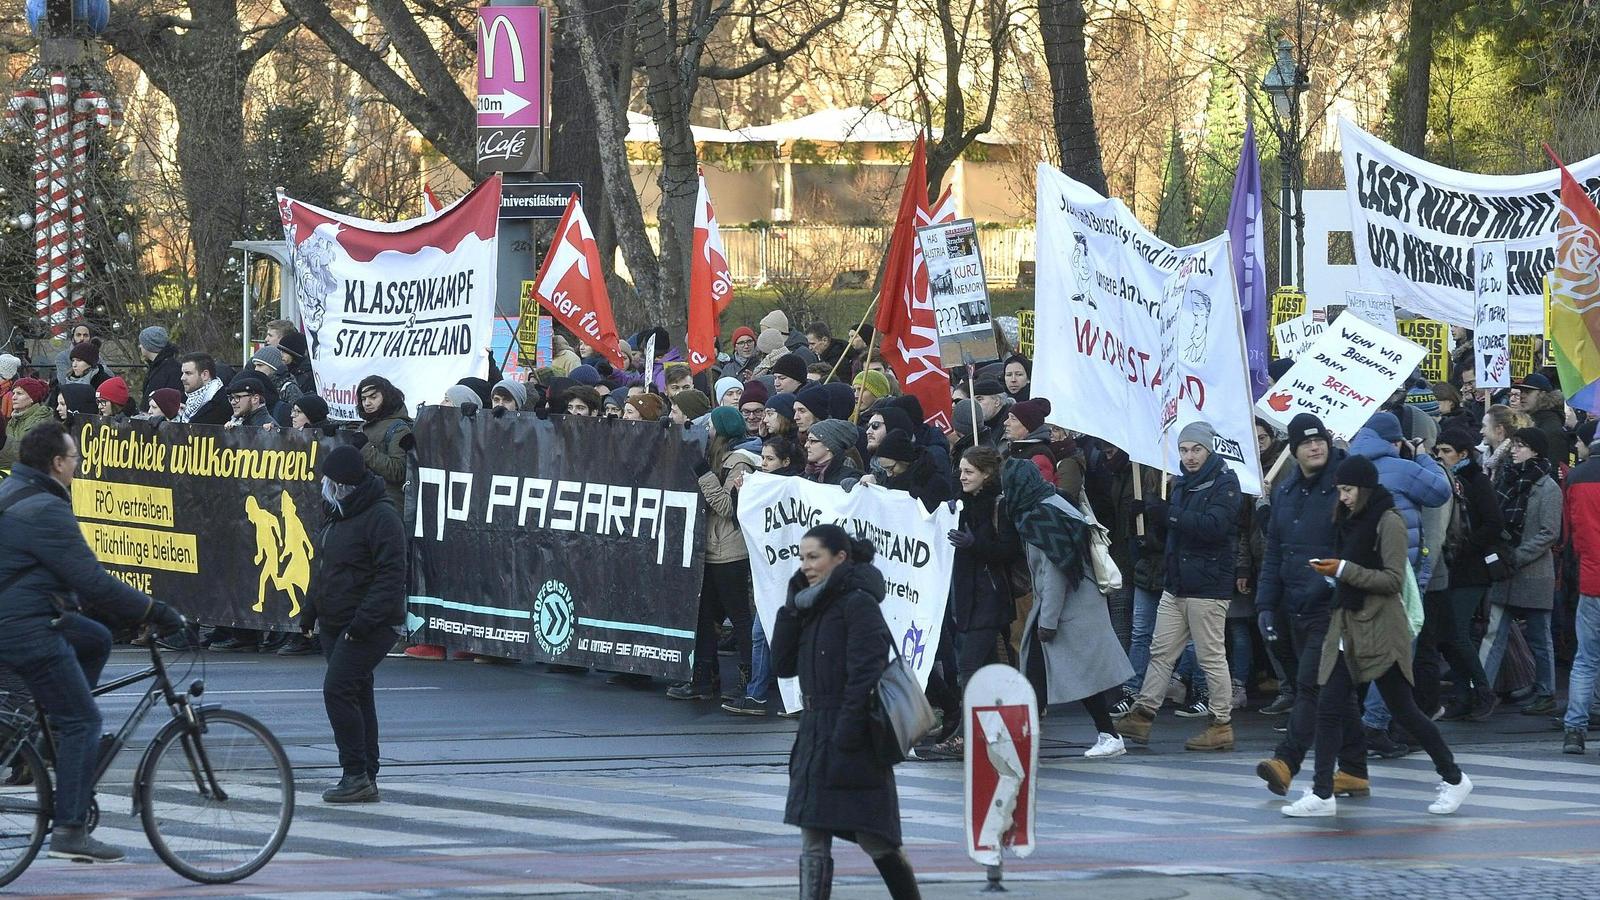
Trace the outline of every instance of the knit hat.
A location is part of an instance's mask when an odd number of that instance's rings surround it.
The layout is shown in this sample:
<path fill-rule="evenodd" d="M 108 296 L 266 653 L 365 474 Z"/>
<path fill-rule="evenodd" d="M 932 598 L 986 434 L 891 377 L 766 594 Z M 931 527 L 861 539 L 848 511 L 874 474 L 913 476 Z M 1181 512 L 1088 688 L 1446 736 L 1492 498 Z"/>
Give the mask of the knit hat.
<path fill-rule="evenodd" d="M 780 332 L 774 329 L 763 329 L 757 339 L 757 351 L 764 355 L 783 348 L 785 344 L 785 336 Z"/>
<path fill-rule="evenodd" d="M 517 409 L 524 409 L 527 405 L 527 388 L 524 383 L 507 379 L 503 379 L 494 386 L 491 392 L 491 401 L 495 393 L 502 393 L 513 400 Z"/>
<path fill-rule="evenodd" d="M 712 404 L 709 398 L 696 388 L 674 394 L 671 400 L 686 417 L 691 420 L 700 418 L 712 409 Z"/>
<path fill-rule="evenodd" d="M 1019 353 L 1010 355 L 1005 361 L 1005 365 L 1008 366 L 1014 362 L 1020 364 L 1023 368 L 1025 373 L 1031 377 L 1032 367 L 1032 363 L 1029 358 Z"/>
<path fill-rule="evenodd" d="M 752 403 L 759 403 L 765 405 L 771 394 L 765 384 L 758 380 L 745 381 L 742 387 L 741 405 Z"/>
<path fill-rule="evenodd" d="M 1539 428 L 1527 427 L 1516 430 L 1512 438 L 1515 442 L 1520 443 L 1532 450 L 1540 457 L 1547 457 L 1549 453 L 1549 440 L 1546 434 Z"/>
<path fill-rule="evenodd" d="M 830 382 L 822 386 L 829 397 L 831 418 L 849 419 L 856 408 L 856 398 L 854 390 L 850 385 L 840 382 Z"/>
<path fill-rule="evenodd" d="M 709 422 L 713 433 L 732 440 L 744 437 L 747 431 L 744 419 L 736 409 L 726 406 L 718 406 L 711 411 Z"/>
<path fill-rule="evenodd" d="M 1288 358 L 1278 358 L 1269 362 L 1267 371 L 1270 380 L 1274 383 L 1278 381 L 1293 367 L 1295 360 Z"/>
<path fill-rule="evenodd" d="M 157 325 L 144 328 L 138 335 L 138 343 L 141 348 L 152 353 L 158 353 L 170 346 L 170 337 L 166 328 Z"/>
<path fill-rule="evenodd" d="M 1217 433 L 1212 425 L 1203 420 L 1196 420 L 1185 426 L 1180 432 L 1179 443 L 1191 442 L 1199 444 L 1208 451 L 1212 450 Z"/>
<path fill-rule="evenodd" d="M 1523 389 L 1545 392 L 1552 390 L 1553 386 L 1547 377 L 1537 372 L 1532 372 L 1513 383 L 1513 387 Z"/>
<path fill-rule="evenodd" d="M 277 346 L 283 351 L 290 353 L 299 359 L 305 359 L 308 355 L 306 336 L 298 331 L 290 331 L 280 338 Z"/>
<path fill-rule="evenodd" d="M 908 433 L 917 434 L 921 425 L 927 420 L 920 402 L 914 395 L 904 394 L 889 399 L 887 403 L 902 410 L 915 426 L 906 429 Z"/>
<path fill-rule="evenodd" d="M 1009 413 L 1020 421 L 1029 434 L 1043 427 L 1046 417 L 1051 413 L 1051 404 L 1047 398 L 1040 397 L 1017 403 L 1010 407 Z"/>
<path fill-rule="evenodd" d="M 580 385 L 592 386 L 598 384 L 601 380 L 600 374 L 594 366 L 587 364 L 581 364 L 571 369 L 567 376 Z"/>
<path fill-rule="evenodd" d="M 1434 446 L 1445 445 L 1453 448 L 1459 452 L 1463 452 L 1476 448 L 1481 441 L 1481 435 L 1479 431 L 1465 424 L 1455 423 L 1445 428 L 1439 435 Z"/>
<path fill-rule="evenodd" d="M 282 372 L 287 366 L 282 353 L 277 347 L 270 345 L 264 345 L 253 354 L 250 360 L 251 365 L 258 362 L 268 365 L 272 370 L 274 374 Z"/>
<path fill-rule="evenodd" d="M 469 386 L 457 384 L 445 389 L 444 398 L 450 406 L 459 407 L 470 404 L 476 406 L 482 406 L 481 399 Z"/>
<path fill-rule="evenodd" d="M 975 402 L 970 399 L 964 399 L 955 404 L 952 417 L 952 424 L 958 433 L 965 435 L 972 435 Z"/>
<path fill-rule="evenodd" d="M 1309 440 L 1320 439 L 1327 442 L 1331 449 L 1332 443 L 1332 437 L 1319 417 L 1311 413 L 1303 412 L 1294 416 L 1289 423 L 1288 432 L 1288 444 L 1291 455 L 1297 450 L 1299 445 Z"/>
<path fill-rule="evenodd" d="M 915 434 L 915 424 L 909 415 L 901 408 L 891 405 L 885 405 L 873 410 L 868 417 L 869 423 L 872 416 L 879 416 L 883 419 L 886 433 L 897 430 L 910 434 Z"/>
<path fill-rule="evenodd" d="M 10 354 L 0 354 L 0 379 L 10 380 L 16 377 L 21 367 L 21 360 L 17 356 Z"/>
<path fill-rule="evenodd" d="M 225 391 L 227 395 L 242 393 L 248 393 L 263 397 L 267 396 L 267 384 L 259 374 L 251 372 L 240 372 L 228 383 Z"/>
<path fill-rule="evenodd" d="M 863 323 L 851 330 L 857 334 L 864 343 L 871 343 L 876 332 L 873 325 L 868 323 Z"/>
<path fill-rule="evenodd" d="M 828 393 L 821 384 L 807 384 L 798 391 L 795 396 L 796 405 L 804 406 L 818 420 L 833 418 L 830 413 L 831 401 Z"/>
<path fill-rule="evenodd" d="M 347 486 L 354 486 L 362 483 L 366 476 L 366 467 L 359 449 L 349 444 L 341 444 L 333 449 L 324 459 L 322 470 L 322 476 L 337 484 Z"/>
<path fill-rule="evenodd" d="M 845 421 L 836 419 L 828 419 L 816 423 L 808 430 L 808 435 L 815 438 L 826 446 L 834 456 L 842 456 L 857 443 L 858 433 L 856 427 Z"/>
<path fill-rule="evenodd" d="M 475 377 L 469 377 L 459 380 L 457 384 L 467 387 L 473 391 L 479 398 L 477 402 L 480 407 L 488 406 L 490 401 L 491 388 L 486 379 Z"/>
<path fill-rule="evenodd" d="M 743 338 L 747 337 L 753 340 L 756 340 L 756 332 L 748 326 L 740 326 L 733 331 L 731 339 L 734 344 Z"/>
<path fill-rule="evenodd" d="M 1379 411 L 1371 416 L 1365 426 L 1381 439 L 1389 443 L 1404 442 L 1404 435 L 1399 420 L 1394 414 L 1386 411 Z"/>
<path fill-rule="evenodd" d="M 715 383 L 713 397 L 715 404 L 721 405 L 724 397 L 729 390 L 743 390 L 743 383 L 738 379 L 730 376 L 726 376 L 718 379 Z"/>
<path fill-rule="evenodd" d="M 647 421 L 659 421 L 665 411 L 665 404 L 663 399 L 660 395 L 652 393 L 646 393 L 627 398 L 625 403 L 635 409 L 639 414 L 641 419 Z"/>
<path fill-rule="evenodd" d="M 888 378 L 881 372 L 873 370 L 866 370 L 857 375 L 853 381 L 853 387 L 863 389 L 875 397 L 881 399 L 889 396 L 893 393 Z"/>
<path fill-rule="evenodd" d="M 772 373 L 786 376 L 802 383 L 807 381 L 807 366 L 804 360 L 794 353 L 788 353 L 778 359 L 772 366 Z"/>
<path fill-rule="evenodd" d="M 19 380 L 13 385 L 14 389 L 19 387 L 36 403 L 42 402 L 49 393 L 49 387 L 47 383 L 35 378 L 24 378 Z"/>
<path fill-rule="evenodd" d="M 793 421 L 794 415 L 795 394 L 785 392 L 770 396 L 766 402 L 766 409 L 773 410 L 784 418 Z"/>
<path fill-rule="evenodd" d="M 182 392 L 173 388 L 161 388 L 154 391 L 150 396 L 165 417 L 170 418 L 176 417 L 183 407 L 184 397 Z M 324 403 L 324 412 L 327 405 Z M 305 395 L 310 397 L 315 395 Z"/>
<path fill-rule="evenodd" d="M 121 408 L 128 403 L 130 394 L 125 380 L 119 375 L 106 380 L 97 388 L 96 395 L 97 399 L 109 401 L 114 407 Z"/>
<path fill-rule="evenodd" d="M 311 424 L 320 424 L 327 419 L 329 411 L 327 403 L 317 394 L 302 394 L 291 406 L 303 413 Z M 469 402 L 476 402 L 476 398 L 473 394 Z M 471 395 L 470 389 L 462 388 L 466 393 Z"/>
<path fill-rule="evenodd" d="M 73 346 L 69 353 L 69 359 L 82 360 L 92 367 L 99 365 L 100 353 L 99 346 L 91 340 Z"/>
<path fill-rule="evenodd" d="M 773 310 L 759 320 L 759 326 L 763 329 L 773 329 L 785 335 L 789 334 L 790 328 L 789 321 L 786 314 L 781 310 Z"/>
<path fill-rule="evenodd" d="M 997 396 L 1005 393 L 1002 381 L 989 376 L 980 376 L 975 380 L 971 394 L 975 397 L 980 396 Z"/>
<path fill-rule="evenodd" d="M 1380 484 L 1378 472 L 1373 462 L 1364 456 L 1350 455 L 1341 462 L 1335 472 L 1335 484 L 1361 488 L 1377 488 Z"/>
<path fill-rule="evenodd" d="M 898 430 L 893 430 L 888 432 L 877 447 L 876 454 L 879 459 L 910 463 L 916 460 L 920 454 L 914 442 L 906 432 Z"/>

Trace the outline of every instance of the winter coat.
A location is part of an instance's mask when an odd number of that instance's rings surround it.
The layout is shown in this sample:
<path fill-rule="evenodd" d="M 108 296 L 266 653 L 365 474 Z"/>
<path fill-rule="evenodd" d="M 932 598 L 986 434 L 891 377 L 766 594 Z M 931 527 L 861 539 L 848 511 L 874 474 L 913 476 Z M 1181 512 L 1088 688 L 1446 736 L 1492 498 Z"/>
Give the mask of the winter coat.
<path fill-rule="evenodd" d="M 1453 481 L 1446 472 L 1446 480 L 1451 492 L 1444 504 L 1422 508 L 1420 517 L 1422 539 L 1421 556 L 1424 564 L 1421 570 L 1415 572 L 1419 591 L 1424 593 L 1441 590 L 1449 583 L 1449 566 L 1443 550 L 1450 525 L 1456 514 Z"/>
<path fill-rule="evenodd" d="M 1178 597 L 1230 599 L 1234 591 L 1234 567 L 1237 555 L 1237 516 L 1242 499 L 1238 478 L 1219 455 L 1211 454 L 1197 472 L 1183 474 L 1175 484 L 1171 503 L 1166 508 L 1167 528 L 1165 588 Z"/>
<path fill-rule="evenodd" d="M 0 633 L 12 638 L 29 631 L 47 629 L 49 621 L 62 613 L 61 600 L 71 609 L 82 605 L 98 619 L 139 621 L 150 611 L 150 598 L 110 575 L 88 546 L 74 513 L 68 490 L 51 476 L 19 462 L 11 467 L 11 476 L 0 482 L 0 505 L 19 492 L 35 492 L 11 505 L 0 517 L 0 584 L 12 582 L 0 595 Z"/>
<path fill-rule="evenodd" d="M 150 396 L 158 389 L 169 388 L 183 393 L 178 349 L 170 346 L 160 351 L 153 359 L 146 362 L 146 374 L 141 393 L 141 411 L 147 407 Z"/>
<path fill-rule="evenodd" d="M 1382 566 L 1362 566 L 1347 558 L 1353 554 L 1372 554 L 1373 548 L 1338 547 L 1337 555 L 1344 563 L 1337 580 L 1365 593 L 1365 601 L 1359 610 L 1337 608 L 1333 610 L 1321 654 L 1318 683 L 1326 684 L 1341 650 L 1355 682 L 1361 684 L 1373 681 L 1397 664 L 1408 681 L 1412 681 L 1412 638 L 1401 597 L 1407 554 L 1406 525 L 1393 507 L 1378 510 L 1376 554 Z"/>
<path fill-rule="evenodd" d="M 224 425 L 232 418 L 232 414 L 224 382 L 222 387 L 188 420 L 188 424 L 203 425 Z"/>
<path fill-rule="evenodd" d="M 1384 440 L 1369 428 L 1363 427 L 1356 434 L 1350 445 L 1350 454 L 1364 456 L 1373 462 L 1379 474 L 1380 482 L 1393 496 L 1395 506 L 1406 526 L 1409 556 L 1420 584 L 1426 584 L 1431 570 L 1431 562 L 1422 556 L 1422 508 L 1442 505 L 1450 497 L 1450 487 L 1439 464 L 1431 456 L 1423 455 L 1411 461 L 1402 458 L 1392 444 Z"/>
<path fill-rule="evenodd" d="M 289 366 L 287 371 L 300 389 L 301 394 L 317 394 L 314 372 L 309 360 L 298 359 Z M 499 383 L 497 379 L 490 384 Z"/>
<path fill-rule="evenodd" d="M 948 479 L 939 472 L 929 449 L 920 447 L 920 452 L 917 459 L 913 461 L 907 471 L 897 476 L 880 476 L 875 480 L 884 487 L 893 490 L 904 491 L 920 501 L 929 512 L 933 511 L 939 504 L 951 499 L 953 495 Z"/>
<path fill-rule="evenodd" d="M 1011 441 L 1007 449 L 1007 457 L 1028 460 L 1037 468 L 1045 481 L 1054 486 L 1058 486 L 1055 458 L 1051 448 L 1051 434 L 1048 425 L 1028 434 L 1025 438 Z"/>
<path fill-rule="evenodd" d="M 1257 611 L 1280 611 L 1286 615 L 1319 616 L 1328 614 L 1331 592 L 1323 578 L 1309 567 L 1309 558 L 1334 558 L 1337 545 L 1334 517 L 1338 499 L 1334 476 L 1338 466 L 1346 456 L 1345 450 L 1332 449 L 1325 467 L 1308 478 L 1293 461 L 1287 463 L 1274 489 L 1265 529 L 1263 557 L 1257 580 L 1256 607 Z"/>
<path fill-rule="evenodd" d="M 0 470 L 10 469 L 18 462 L 21 440 L 36 427 L 53 419 L 52 409 L 44 403 L 36 403 L 27 409 L 12 416 L 5 424 L 5 438 L 4 445 L 0 447 Z"/>
<path fill-rule="evenodd" d="M 259 406 L 242 418 L 229 421 L 237 421 L 239 426 L 250 427 L 265 427 L 277 424 L 266 406 Z"/>
<path fill-rule="evenodd" d="M 817 483 L 836 485 L 842 487 L 847 491 L 853 488 L 863 475 L 852 461 L 845 457 L 835 456 L 830 462 L 825 472 L 820 477 L 802 476 Z"/>
<path fill-rule="evenodd" d="M 1600 455 L 1592 455 L 1589 459 L 1572 469 L 1567 480 L 1567 492 L 1565 506 L 1566 532 L 1570 537 L 1578 568 L 1578 590 L 1581 595 L 1600 597 Z"/>
<path fill-rule="evenodd" d="M 1545 434 L 1549 444 L 1548 456 L 1558 467 L 1568 464 L 1572 455 L 1573 438 L 1566 430 L 1563 412 L 1548 408 L 1535 411 L 1530 416 L 1533 422 L 1533 426 Z"/>
<path fill-rule="evenodd" d="M 998 485 L 986 485 L 977 495 L 963 494 L 960 528 L 974 536 L 974 542 L 969 548 L 956 548 L 951 581 L 951 611 L 957 632 L 1009 628 L 1016 614 L 1010 587 L 1009 568 L 1023 558 L 1020 538 L 999 494 Z"/>
<path fill-rule="evenodd" d="M 727 453 L 722 463 L 721 472 L 706 471 L 699 475 L 699 486 L 708 508 L 705 554 L 705 562 L 709 564 L 737 562 L 748 559 L 748 550 L 736 518 L 736 501 L 733 486 L 736 476 L 759 469 L 760 458 L 746 450 L 734 450 Z"/>
<path fill-rule="evenodd" d="M 339 506 L 324 502 L 325 521 L 315 534 L 314 568 L 307 595 L 305 627 L 319 622 L 325 635 L 347 630 L 355 638 L 365 638 L 385 627 L 399 627 L 405 620 L 407 589 L 407 561 L 406 536 L 397 507 L 389 499 L 382 479 L 370 474 Z"/>
<path fill-rule="evenodd" d="M 1049 642 L 1025 640 L 1019 668 L 1028 672 L 1030 652 L 1038 646 L 1045 666 L 1046 697 L 1039 698 L 1040 705 L 1077 701 L 1126 682 L 1134 672 L 1111 624 L 1106 598 L 1096 584 L 1087 556 L 1081 559 L 1083 573 L 1076 586 L 1069 589 L 1067 573 L 1056 566 L 1043 551 L 1024 542 L 1024 549 L 1033 585 L 1034 600 L 1023 634 L 1032 636 L 1037 628 L 1055 629 L 1055 637 Z M 1066 511 L 1075 518 L 1085 522 L 1081 513 L 1059 496 L 1044 501 Z"/>
<path fill-rule="evenodd" d="M 1486 587 L 1492 582 L 1486 558 L 1496 551 L 1504 524 L 1498 498 L 1487 476 L 1477 464 L 1470 462 L 1451 473 L 1454 512 L 1449 519 L 1454 532 L 1447 535 L 1443 558 L 1447 565 L 1447 578 L 1440 583 L 1437 566 L 1428 590 L 1434 591 L 1458 587 Z"/>
<path fill-rule="evenodd" d="M 810 609 L 800 610 L 795 597 L 806 586 L 803 574 L 790 581 L 788 603 L 778 611 L 771 641 L 773 673 L 779 677 L 798 677 L 805 703 L 789 762 L 790 785 L 783 820 L 789 825 L 824 830 L 853 841 L 858 832 L 870 833 L 897 847 L 901 842 L 900 815 L 892 768 L 879 764 L 871 748 L 867 722 L 869 699 L 884 671 L 894 641 L 879 608 L 887 590 L 881 573 L 870 564 L 846 562 L 833 571 Z"/>
<path fill-rule="evenodd" d="M 1521 540 L 1513 549 L 1514 574 L 1509 579 L 1494 583 L 1487 596 L 1491 603 L 1529 609 L 1549 610 L 1553 608 L 1555 588 L 1555 570 L 1552 549 L 1559 537 L 1562 518 L 1562 491 L 1548 475 L 1537 481 L 1527 501 Z"/>
<path fill-rule="evenodd" d="M 1164 475 L 1157 467 L 1143 466 L 1141 472 L 1145 527 L 1145 535 L 1138 536 L 1138 515 L 1131 516 L 1130 526 L 1133 562 L 1132 566 L 1133 584 L 1136 588 L 1160 595 L 1165 588 L 1166 554 L 1166 524 L 1165 511 L 1159 498 Z"/>
<path fill-rule="evenodd" d="M 407 477 L 407 446 L 412 433 L 412 421 L 401 411 L 395 411 L 362 425 L 361 430 L 367 441 L 361 448 L 363 459 L 368 468 L 382 479 L 396 511 L 404 508 L 403 488 Z"/>

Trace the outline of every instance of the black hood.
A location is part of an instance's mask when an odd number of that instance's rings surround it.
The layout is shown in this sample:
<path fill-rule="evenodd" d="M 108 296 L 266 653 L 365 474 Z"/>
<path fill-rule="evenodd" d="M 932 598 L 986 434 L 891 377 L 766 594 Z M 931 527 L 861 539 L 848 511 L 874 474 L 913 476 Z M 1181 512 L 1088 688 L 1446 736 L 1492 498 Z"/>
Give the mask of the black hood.
<path fill-rule="evenodd" d="M 364 480 L 346 497 L 336 505 L 324 501 L 324 510 L 330 520 L 349 520 L 361 514 L 378 502 L 390 503 L 383 480 L 368 470 Z"/>

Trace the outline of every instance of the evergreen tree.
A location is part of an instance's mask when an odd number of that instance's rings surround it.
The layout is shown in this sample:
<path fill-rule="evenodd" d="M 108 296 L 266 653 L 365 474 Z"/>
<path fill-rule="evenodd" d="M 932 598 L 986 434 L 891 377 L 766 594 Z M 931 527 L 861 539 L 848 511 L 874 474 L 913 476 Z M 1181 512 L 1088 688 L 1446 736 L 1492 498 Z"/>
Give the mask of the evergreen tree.
<path fill-rule="evenodd" d="M 1218 65 L 1211 71 L 1195 174 L 1195 202 L 1196 214 L 1194 238 L 1207 239 L 1221 232 L 1225 227 L 1245 129 L 1244 97 L 1239 83 L 1230 76 L 1225 67 Z M 1261 138 L 1258 128 L 1258 144 Z"/>
<path fill-rule="evenodd" d="M 1156 229 L 1157 236 L 1171 244 L 1181 246 L 1189 243 L 1192 232 L 1194 208 L 1189 187 L 1189 174 L 1187 157 L 1182 138 L 1176 126 L 1172 128 L 1171 141 L 1158 211 Z"/>
<path fill-rule="evenodd" d="M 288 196 L 335 211 L 346 211 L 350 197 L 334 126 L 312 97 L 294 97 L 267 107 L 257 121 L 247 147 L 245 173 L 249 186 L 244 227 L 246 239 L 281 240 L 283 233 L 275 192 L 280 186 Z"/>

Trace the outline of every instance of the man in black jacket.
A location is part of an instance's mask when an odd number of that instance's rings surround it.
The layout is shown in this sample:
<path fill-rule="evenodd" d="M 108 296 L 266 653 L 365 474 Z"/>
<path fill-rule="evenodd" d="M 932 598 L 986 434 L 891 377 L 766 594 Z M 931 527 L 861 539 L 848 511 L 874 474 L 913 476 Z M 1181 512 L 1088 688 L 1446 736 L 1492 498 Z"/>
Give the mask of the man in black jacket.
<path fill-rule="evenodd" d="M 171 342 L 167 330 L 160 326 L 151 326 L 142 330 L 138 337 L 140 353 L 147 367 L 140 405 L 141 413 L 148 405 L 150 396 L 158 389 L 167 388 L 183 391 L 180 373 L 179 348 Z"/>
<path fill-rule="evenodd" d="M 1274 794 L 1285 795 L 1314 741 L 1320 689 L 1319 674 L 1322 647 L 1331 615 L 1333 585 L 1310 567 L 1309 560 L 1336 556 L 1337 540 L 1334 518 L 1338 495 L 1333 475 L 1347 453 L 1332 446 L 1332 437 L 1318 417 L 1302 412 L 1289 422 L 1288 443 L 1296 464 L 1273 490 L 1256 600 L 1260 631 L 1271 640 L 1291 640 L 1297 661 L 1295 697 L 1287 733 L 1270 758 L 1259 763 L 1256 770 Z M 1335 795 L 1368 794 L 1366 746 L 1360 723 L 1360 712 L 1352 700 L 1343 718 L 1344 738 L 1334 782 Z"/>
<path fill-rule="evenodd" d="M 399 638 L 406 613 L 406 540 L 399 512 L 389 498 L 382 480 L 368 471 L 358 448 L 343 444 L 325 456 L 322 478 L 326 522 L 317 535 L 316 568 L 309 588 L 303 629 L 316 629 L 328 664 L 323 686 L 325 706 L 334 735 L 343 774 L 338 784 L 323 793 L 325 803 L 377 802 L 380 798 L 375 780 L 379 769 L 378 729 L 373 690 L 373 672 Z"/>
<path fill-rule="evenodd" d="M 218 366 L 213 357 L 204 353 L 189 353 L 181 357 L 180 379 L 185 398 L 183 407 L 175 421 L 194 424 L 225 425 L 232 416 L 230 406 L 224 390 L 224 383 L 218 375 Z"/>
<path fill-rule="evenodd" d="M 1494 557 L 1504 524 L 1498 496 L 1477 459 L 1478 431 L 1464 424 L 1447 427 L 1435 444 L 1435 454 L 1451 482 L 1455 511 L 1446 534 L 1444 551 L 1445 577 L 1441 582 L 1438 564 L 1424 599 L 1425 620 L 1419 640 L 1414 676 L 1420 707 L 1430 713 L 1438 708 L 1440 653 L 1451 664 L 1458 696 L 1448 704 L 1442 719 L 1484 721 L 1493 713 L 1500 700 L 1486 676 L 1470 632 L 1472 619 L 1483 600 L 1492 581 L 1486 559 Z"/>

